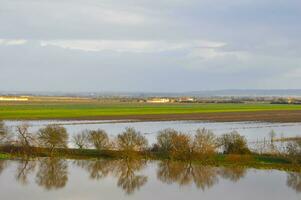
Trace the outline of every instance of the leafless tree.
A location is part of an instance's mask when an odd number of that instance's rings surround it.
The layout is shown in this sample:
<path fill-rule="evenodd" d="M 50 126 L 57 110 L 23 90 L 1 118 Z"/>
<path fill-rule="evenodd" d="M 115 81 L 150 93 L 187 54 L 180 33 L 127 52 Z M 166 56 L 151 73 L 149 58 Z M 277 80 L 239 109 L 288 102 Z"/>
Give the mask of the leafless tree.
<path fill-rule="evenodd" d="M 51 149 L 51 153 L 55 148 L 67 148 L 68 144 L 68 134 L 65 128 L 61 126 L 54 124 L 49 124 L 51 125 L 47 125 L 45 128 L 41 128 L 38 132 L 38 139 L 40 143 L 41 146 L 46 147 Z"/>
<path fill-rule="evenodd" d="M 109 144 L 109 139 L 108 134 L 103 130 L 99 129 L 97 130 L 93 130 L 89 132 L 88 140 L 96 149 L 101 150 L 108 149 L 110 145 Z"/>
<path fill-rule="evenodd" d="M 148 142 L 144 136 L 133 128 L 129 127 L 130 128 L 126 128 L 126 130 L 122 133 L 117 136 L 117 146 L 119 150 L 130 151 L 141 151 L 147 148 L 148 146 Z"/>
<path fill-rule="evenodd" d="M 172 150 L 173 146 L 173 140 L 172 138 L 176 136 L 178 133 L 179 132 L 173 129 L 167 128 L 169 129 L 165 129 L 158 132 L 157 139 L 157 143 L 159 150 L 166 153 Z"/>
<path fill-rule="evenodd" d="M 204 155 L 212 154 L 216 151 L 217 145 L 217 139 L 213 132 L 210 130 L 204 128 L 202 129 L 198 129 L 194 138 L 194 142 L 193 149 L 196 153 Z"/>
<path fill-rule="evenodd" d="M 88 148 L 89 144 L 89 131 L 87 130 L 85 130 L 73 136 L 72 139 L 73 144 L 80 149 Z"/>
<path fill-rule="evenodd" d="M 179 159 L 186 159 L 184 160 L 190 159 L 191 154 L 193 149 L 193 145 L 192 138 L 188 135 L 177 131 L 173 129 L 165 129 L 161 131 L 160 131 L 157 137 L 157 143 L 159 150 L 160 151 L 167 154 L 172 157 Z"/>
<path fill-rule="evenodd" d="M 34 134 L 29 131 L 30 125 L 27 123 L 22 123 L 16 127 L 18 142 L 22 147 L 28 147 L 26 148 L 33 146 L 36 142 L 36 138 Z"/>

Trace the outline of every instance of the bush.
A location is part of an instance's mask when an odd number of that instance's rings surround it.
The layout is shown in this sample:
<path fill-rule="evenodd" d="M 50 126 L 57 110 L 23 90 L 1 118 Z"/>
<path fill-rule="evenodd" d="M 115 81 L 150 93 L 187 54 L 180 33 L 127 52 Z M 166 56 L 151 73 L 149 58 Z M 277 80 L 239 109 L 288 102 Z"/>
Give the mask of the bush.
<path fill-rule="evenodd" d="M 286 148 L 287 153 L 289 157 L 292 161 L 292 162 L 297 163 L 300 159 L 301 161 L 301 141 L 299 140 L 294 140 L 296 141 L 291 141 L 287 143 Z"/>
<path fill-rule="evenodd" d="M 219 145 L 222 147 L 225 154 L 245 154 L 250 153 L 250 150 L 248 148 L 247 143 L 245 137 L 240 135 L 238 132 L 234 131 L 233 132 L 222 135 L 218 140 L 219 140 Z"/>

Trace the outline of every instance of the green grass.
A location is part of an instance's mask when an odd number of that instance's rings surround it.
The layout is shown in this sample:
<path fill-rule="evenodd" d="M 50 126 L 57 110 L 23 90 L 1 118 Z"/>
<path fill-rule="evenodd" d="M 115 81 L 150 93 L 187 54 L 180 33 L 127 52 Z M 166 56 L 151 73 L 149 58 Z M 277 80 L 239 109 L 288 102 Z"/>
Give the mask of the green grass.
<path fill-rule="evenodd" d="M 109 116 L 118 116 L 136 115 L 159 114 L 181 114 L 204 113 L 234 112 L 253 111 L 289 110 L 301 110 L 301 105 L 287 105 L 265 104 L 152 104 L 136 103 L 112 104 L 90 103 L 83 104 L 69 103 L 59 103 L 53 104 L 49 103 L 41 104 L 26 103 L 24 104 L 0 104 L 0 119 L 54 119 L 90 117 Z"/>
<path fill-rule="evenodd" d="M 0 160 L 3 159 L 7 159 L 11 156 L 5 153 L 0 153 Z"/>

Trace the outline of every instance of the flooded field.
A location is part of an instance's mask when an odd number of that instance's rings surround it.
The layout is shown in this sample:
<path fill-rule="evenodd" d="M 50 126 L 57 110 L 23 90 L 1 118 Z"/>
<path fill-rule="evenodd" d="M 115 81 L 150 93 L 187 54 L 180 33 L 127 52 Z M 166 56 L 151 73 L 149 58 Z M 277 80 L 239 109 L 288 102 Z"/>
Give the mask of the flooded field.
<path fill-rule="evenodd" d="M 55 158 L 41 158 L 34 161 L 18 160 L 20 161 L 0 160 L 0 186 L 1 199 L 12 199 L 16 200 L 27 199 L 35 200 L 46 199 L 70 199 L 74 200 L 79 199 L 168 199 L 202 199 L 207 200 L 226 199 L 239 200 L 243 199 L 248 200 L 264 200 L 268 199 L 279 200 L 287 199 L 292 200 L 301 200 L 301 174 L 290 172 L 285 172 L 274 170 L 260 170 L 240 168 L 221 168 L 166 161 L 120 160 L 63 160 Z"/>
<path fill-rule="evenodd" d="M 114 121 L 95 120 L 91 121 L 77 120 L 79 121 L 45 121 L 27 121 L 31 126 L 31 131 L 36 131 L 40 128 L 48 124 L 54 123 L 62 125 L 66 128 L 70 136 L 86 129 L 92 130 L 99 129 L 103 129 L 112 137 L 120 133 L 127 127 L 133 127 L 135 128 L 144 134 L 150 143 L 154 143 L 155 141 L 157 132 L 166 128 L 173 128 L 179 131 L 182 131 L 186 133 L 192 134 L 199 128 L 204 128 L 211 129 L 217 136 L 234 130 L 238 131 L 242 135 L 244 135 L 249 142 L 261 141 L 269 138 L 269 132 L 273 130 L 276 132 L 276 137 L 293 137 L 301 135 L 301 123 L 274 123 L 252 122 L 215 122 L 193 121 L 171 121 L 149 122 Z M 8 126 L 10 126 L 13 131 L 18 124 L 23 123 L 20 121 L 5 121 Z"/>

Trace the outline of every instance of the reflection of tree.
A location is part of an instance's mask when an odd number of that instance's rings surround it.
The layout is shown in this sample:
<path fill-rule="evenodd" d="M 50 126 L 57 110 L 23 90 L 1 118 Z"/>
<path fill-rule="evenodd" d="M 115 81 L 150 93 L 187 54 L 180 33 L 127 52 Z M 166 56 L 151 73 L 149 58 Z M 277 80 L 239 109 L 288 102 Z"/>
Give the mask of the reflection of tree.
<path fill-rule="evenodd" d="M 158 179 L 165 183 L 171 184 L 172 183 L 176 182 L 181 185 L 184 185 L 190 182 L 192 180 L 187 179 L 187 170 L 185 164 L 179 162 L 165 161 L 164 162 L 160 162 L 158 165 L 159 169 L 158 167 L 157 175 Z"/>
<path fill-rule="evenodd" d="M 208 189 L 218 183 L 217 170 L 216 168 L 205 166 L 199 165 L 201 166 L 194 166 L 193 177 L 195 183 L 197 187 L 203 190 L 203 192 L 206 188 Z"/>
<path fill-rule="evenodd" d="M 68 180 L 68 165 L 66 160 L 64 160 L 56 158 L 45 158 L 40 161 L 39 168 L 38 172 L 36 176 L 36 180 L 37 184 L 43 187 L 48 190 L 55 189 L 63 188 L 66 184 Z"/>
<path fill-rule="evenodd" d="M 108 176 L 110 172 L 112 172 L 115 166 L 114 163 L 114 161 L 108 160 L 100 159 L 98 160 L 81 160 L 75 161 L 75 164 L 80 167 L 86 169 L 90 174 L 90 178 L 92 179 L 96 179 L 98 180 L 104 178 Z"/>
<path fill-rule="evenodd" d="M 26 159 L 19 161 L 19 164 L 16 171 L 16 180 L 20 182 L 20 183 L 24 185 L 28 184 L 28 175 L 34 171 L 35 170 L 36 162 L 34 161 L 30 161 L 29 159 Z"/>
<path fill-rule="evenodd" d="M 237 182 L 237 181 L 245 176 L 247 171 L 246 169 L 239 167 L 223 167 L 218 170 L 219 175 L 225 179 L 227 179 L 233 182 Z"/>
<path fill-rule="evenodd" d="M 300 173 L 296 173 L 292 172 L 290 173 L 288 173 L 287 180 L 287 186 L 292 188 L 293 189 L 297 192 L 301 192 L 301 175 Z"/>
<path fill-rule="evenodd" d="M 0 175 L 3 171 L 8 165 L 6 160 L 0 160 Z"/>
<path fill-rule="evenodd" d="M 193 183 L 199 188 L 200 188 L 204 190 L 211 187 L 218 182 L 217 173 L 217 172 L 216 168 L 214 168 L 206 166 L 198 165 L 194 165 L 190 163 L 185 163 L 169 161 L 159 162 L 157 174 L 158 179 L 165 183 L 177 183 L 180 185 L 187 185 Z"/>
<path fill-rule="evenodd" d="M 118 186 L 123 188 L 122 189 L 128 194 L 132 194 L 135 190 L 139 190 L 141 186 L 143 186 L 147 181 L 147 177 L 143 175 L 137 175 L 136 173 L 142 170 L 146 165 L 146 161 L 142 160 L 131 160 L 127 159 L 125 160 L 121 160 L 117 161 L 117 164 L 115 170 L 115 174 L 118 178 Z"/>
<path fill-rule="evenodd" d="M 76 161 L 75 164 L 87 170 L 90 174 L 90 178 L 99 180 L 106 177 L 111 174 L 117 177 L 118 179 L 117 185 L 123 189 L 127 194 L 132 194 L 136 190 L 137 190 L 147 182 L 147 177 L 142 175 L 137 175 L 136 173 L 142 170 L 146 165 L 146 161 L 140 160 L 129 159 L 117 160 L 108 160 L 103 159 L 99 160 L 88 160 Z"/>

